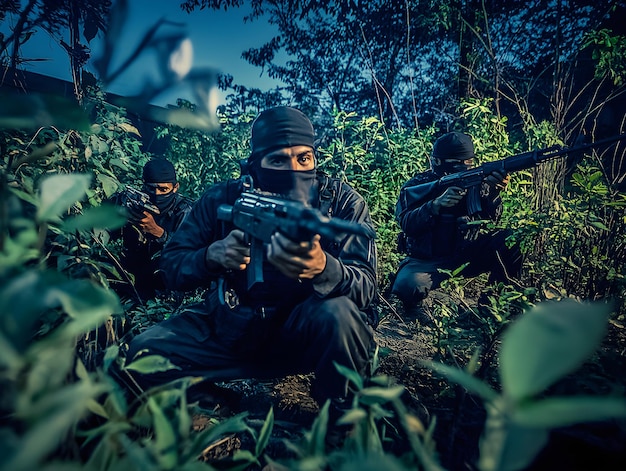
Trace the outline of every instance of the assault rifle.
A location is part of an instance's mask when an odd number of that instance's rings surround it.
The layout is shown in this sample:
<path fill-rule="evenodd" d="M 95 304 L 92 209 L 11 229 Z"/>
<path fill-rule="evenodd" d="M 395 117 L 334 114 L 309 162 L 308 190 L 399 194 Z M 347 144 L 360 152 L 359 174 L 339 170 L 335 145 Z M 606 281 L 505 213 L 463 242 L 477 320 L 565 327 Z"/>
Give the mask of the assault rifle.
<path fill-rule="evenodd" d="M 147 211 L 153 214 L 160 214 L 159 208 L 151 202 L 149 195 L 141 191 L 129 186 L 127 186 L 124 191 L 121 192 L 120 197 L 120 205 L 127 209 L 133 219 L 141 219 L 144 217 L 143 212 Z"/>
<path fill-rule="evenodd" d="M 275 196 L 270 196 L 250 189 L 244 191 L 232 206 L 224 204 L 218 207 L 218 219 L 231 223 L 246 234 L 251 245 L 250 250 L 251 261 L 247 274 L 247 283 L 249 288 L 256 283 L 263 281 L 263 262 L 264 244 L 269 243 L 273 234 L 279 232 L 295 242 L 311 241 L 316 233 L 323 237 L 334 239 L 342 234 L 354 234 L 374 238 L 375 234 L 374 229 L 369 226 L 336 218 L 330 218 L 324 215 L 317 209 L 307 206 L 300 202 Z"/>
<path fill-rule="evenodd" d="M 438 190 L 442 192 L 449 187 L 454 186 L 469 190 L 466 197 L 468 212 L 471 216 L 482 210 L 481 205 L 479 187 L 482 181 L 494 171 L 505 174 L 538 166 L 540 163 L 555 159 L 564 155 L 606 145 L 626 138 L 626 133 L 598 141 L 567 148 L 559 146 L 553 146 L 546 148 L 514 155 L 503 159 L 484 163 L 480 166 L 463 171 L 446 175 L 435 181 L 407 187 L 403 189 L 411 200 L 419 200 L 424 198 L 433 191 Z"/>

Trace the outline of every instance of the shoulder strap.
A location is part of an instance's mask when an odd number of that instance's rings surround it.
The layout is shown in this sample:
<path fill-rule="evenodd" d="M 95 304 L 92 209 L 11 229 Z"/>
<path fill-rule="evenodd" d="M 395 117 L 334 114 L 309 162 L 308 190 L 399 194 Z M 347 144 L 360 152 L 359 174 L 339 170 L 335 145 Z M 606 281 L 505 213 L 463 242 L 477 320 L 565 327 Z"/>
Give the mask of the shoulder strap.
<path fill-rule="evenodd" d="M 321 213 L 329 217 L 332 217 L 333 210 L 332 205 L 335 199 L 338 191 L 334 188 L 330 179 L 327 175 L 323 174 L 319 174 L 318 178 L 319 184 L 319 209 Z"/>

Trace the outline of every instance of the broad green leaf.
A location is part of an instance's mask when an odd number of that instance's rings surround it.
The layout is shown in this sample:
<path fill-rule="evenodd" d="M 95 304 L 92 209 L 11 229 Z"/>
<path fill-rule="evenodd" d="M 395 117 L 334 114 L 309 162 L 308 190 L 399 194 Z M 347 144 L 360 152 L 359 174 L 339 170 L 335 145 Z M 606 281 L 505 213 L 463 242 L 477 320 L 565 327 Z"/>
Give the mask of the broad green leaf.
<path fill-rule="evenodd" d="M 595 351 L 603 337 L 606 329 L 609 306 L 602 304 L 582 304 L 570 299 L 557 302 L 546 302 L 538 305 L 523 315 L 504 333 L 500 354 L 500 374 L 503 391 L 516 402 L 541 392 L 558 380 L 578 367 Z"/>
<path fill-rule="evenodd" d="M 573 397 L 551 398 L 533 402 L 516 408 L 511 419 L 522 426 L 552 428 L 562 427 L 584 422 L 591 422 L 626 417 L 626 398 L 606 397 L 575 396 Z"/>
<path fill-rule="evenodd" d="M 124 171 L 129 171 L 129 167 L 128 166 L 122 159 L 118 158 L 111 158 L 109 162 L 110 165 L 118 167 Z"/>
<path fill-rule="evenodd" d="M 40 221 L 55 221 L 73 205 L 84 197 L 89 187 L 91 180 L 91 176 L 84 174 L 59 174 L 46 177 L 41 183 L 40 202 L 37 213 L 37 219 Z"/>
<path fill-rule="evenodd" d="M 89 331 L 104 323 L 112 314 L 123 312 L 119 300 L 115 293 L 86 280 L 65 280 L 65 282 L 47 290 L 44 298 L 48 306 L 61 306 L 65 312 L 72 318 L 72 322 L 66 323 L 57 329 L 55 335 L 65 338 L 71 338 Z"/>
<path fill-rule="evenodd" d="M 107 198 L 111 197 L 113 194 L 121 188 L 121 186 L 118 180 L 107 175 L 102 173 L 98 173 L 96 178 L 101 184 Z"/>
<path fill-rule="evenodd" d="M 175 365 L 168 359 L 159 355 L 147 355 L 140 358 L 125 366 L 125 369 L 137 372 L 143 374 L 147 374 L 175 369 L 182 369 Z"/>
<path fill-rule="evenodd" d="M 70 233 L 76 231 L 87 231 L 93 229 L 116 229 L 123 226 L 126 222 L 126 218 L 116 206 L 108 204 L 103 204 L 100 206 L 89 208 L 80 215 L 69 218 L 60 225 L 62 231 Z"/>

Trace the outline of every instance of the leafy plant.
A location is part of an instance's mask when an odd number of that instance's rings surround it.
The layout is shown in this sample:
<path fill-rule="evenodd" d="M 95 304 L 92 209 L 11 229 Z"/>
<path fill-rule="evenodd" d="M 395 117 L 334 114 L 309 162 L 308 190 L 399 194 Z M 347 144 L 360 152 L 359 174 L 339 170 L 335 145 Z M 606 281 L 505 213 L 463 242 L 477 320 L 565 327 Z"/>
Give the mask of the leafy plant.
<path fill-rule="evenodd" d="M 604 397 L 577 395 L 570 397 L 552 397 L 547 390 L 558 381 L 581 366 L 598 347 L 604 335 L 610 308 L 605 304 L 586 304 L 567 299 L 559 302 L 548 302 L 539 304 L 519 318 L 503 335 L 499 356 L 499 373 L 502 392 L 498 393 L 489 386 L 472 376 L 470 372 L 455 369 L 442 364 L 423 362 L 428 366 L 451 380 L 460 384 L 483 400 L 487 411 L 487 418 L 481 442 L 479 467 L 481 471 L 494 470 L 517 470 L 526 468 L 546 443 L 551 429 L 586 421 L 600 421 L 617 417 L 626 417 L 626 402 L 623 397 Z"/>

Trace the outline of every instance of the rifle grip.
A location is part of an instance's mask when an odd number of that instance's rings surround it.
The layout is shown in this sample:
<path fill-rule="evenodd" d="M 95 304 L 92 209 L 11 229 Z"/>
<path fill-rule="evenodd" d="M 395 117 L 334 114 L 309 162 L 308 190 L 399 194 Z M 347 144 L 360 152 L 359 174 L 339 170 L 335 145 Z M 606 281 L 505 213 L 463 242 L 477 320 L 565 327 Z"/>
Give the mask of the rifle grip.
<path fill-rule="evenodd" d="M 255 283 L 261 283 L 264 281 L 263 272 L 264 248 L 264 244 L 262 240 L 254 238 L 252 238 L 250 248 L 250 263 L 247 268 L 247 284 L 249 290 Z"/>

